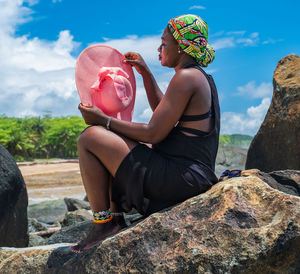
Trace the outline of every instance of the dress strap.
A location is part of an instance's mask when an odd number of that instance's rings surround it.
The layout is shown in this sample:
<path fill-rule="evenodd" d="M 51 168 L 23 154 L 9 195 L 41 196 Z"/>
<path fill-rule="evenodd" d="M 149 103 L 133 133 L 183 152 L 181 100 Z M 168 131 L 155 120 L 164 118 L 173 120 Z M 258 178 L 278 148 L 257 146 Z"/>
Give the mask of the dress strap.
<path fill-rule="evenodd" d="M 207 136 L 205 135 L 209 134 L 209 132 L 205 132 L 197 129 L 184 127 L 178 126 L 176 126 L 175 129 L 181 131 L 187 132 L 198 136 Z"/>
<path fill-rule="evenodd" d="M 180 119 L 178 120 L 181 121 L 197 121 L 206 119 L 213 116 L 213 113 L 211 109 L 208 112 L 200 115 L 182 115 Z"/>

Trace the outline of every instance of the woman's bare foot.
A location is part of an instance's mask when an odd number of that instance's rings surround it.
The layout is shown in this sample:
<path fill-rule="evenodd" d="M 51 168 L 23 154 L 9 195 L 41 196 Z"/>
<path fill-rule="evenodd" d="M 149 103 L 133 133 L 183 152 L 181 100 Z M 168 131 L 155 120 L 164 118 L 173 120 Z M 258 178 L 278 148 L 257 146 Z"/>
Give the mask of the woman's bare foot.
<path fill-rule="evenodd" d="M 117 221 L 115 216 L 112 220 L 106 223 L 94 223 L 94 225 L 92 229 L 86 238 L 82 240 L 75 245 L 70 247 L 71 251 L 76 253 L 80 253 L 85 250 L 93 246 L 99 242 L 112 235 L 116 233 L 127 226 L 123 217 L 122 216 L 123 220 L 119 219 Z"/>

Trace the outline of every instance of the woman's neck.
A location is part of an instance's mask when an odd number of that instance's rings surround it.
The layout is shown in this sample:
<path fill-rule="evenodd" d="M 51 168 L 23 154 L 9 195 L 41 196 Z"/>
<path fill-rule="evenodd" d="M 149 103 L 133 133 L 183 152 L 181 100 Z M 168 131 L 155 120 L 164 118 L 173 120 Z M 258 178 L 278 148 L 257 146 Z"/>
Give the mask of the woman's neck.
<path fill-rule="evenodd" d="M 185 53 L 181 56 L 181 57 L 178 63 L 175 68 L 174 68 L 176 72 L 180 69 L 181 69 L 188 66 L 198 65 L 198 64 L 195 59 L 191 56 Z"/>

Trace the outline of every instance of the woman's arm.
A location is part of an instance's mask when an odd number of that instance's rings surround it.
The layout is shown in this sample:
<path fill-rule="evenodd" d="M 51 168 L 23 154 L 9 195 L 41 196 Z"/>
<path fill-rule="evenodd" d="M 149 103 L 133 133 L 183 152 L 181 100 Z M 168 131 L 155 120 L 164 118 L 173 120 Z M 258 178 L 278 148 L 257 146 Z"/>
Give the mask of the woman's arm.
<path fill-rule="evenodd" d="M 195 91 L 200 88 L 198 73 L 196 77 L 194 72 L 186 70 L 179 70 L 172 79 L 166 92 L 161 101 L 155 110 L 149 123 L 148 124 L 128 122 L 112 118 L 110 125 L 110 129 L 137 141 L 154 144 L 163 140 L 173 128 L 181 116 L 189 102 Z M 107 123 L 109 116 L 105 115 L 101 110 L 96 107 L 85 107 L 80 104 L 79 108 L 87 124 L 99 124 L 105 127 Z"/>
<path fill-rule="evenodd" d="M 143 59 L 139 54 L 131 52 L 124 54 L 125 58 L 124 62 L 131 65 L 135 67 L 138 72 L 139 73 L 140 73 L 143 79 L 144 86 L 146 91 L 148 100 L 152 110 L 153 111 L 155 110 L 161 100 L 163 96 L 163 94 L 158 86 L 156 81 L 153 75 Z"/>

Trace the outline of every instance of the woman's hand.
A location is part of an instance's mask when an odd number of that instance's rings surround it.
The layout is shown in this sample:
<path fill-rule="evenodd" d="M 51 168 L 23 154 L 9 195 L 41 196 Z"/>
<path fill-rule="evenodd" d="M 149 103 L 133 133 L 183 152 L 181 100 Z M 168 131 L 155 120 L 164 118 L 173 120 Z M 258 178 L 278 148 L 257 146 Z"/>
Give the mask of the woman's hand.
<path fill-rule="evenodd" d="M 102 110 L 95 106 L 85 106 L 80 103 L 78 107 L 84 119 L 86 124 L 91 125 L 105 125 L 106 122 L 108 118 L 109 117 L 105 114 L 104 114 Z"/>
<path fill-rule="evenodd" d="M 129 52 L 124 55 L 126 59 L 123 62 L 128 64 L 132 66 L 134 66 L 138 73 L 142 74 L 142 72 L 147 70 L 148 68 L 144 60 L 140 54 L 132 52 Z"/>

